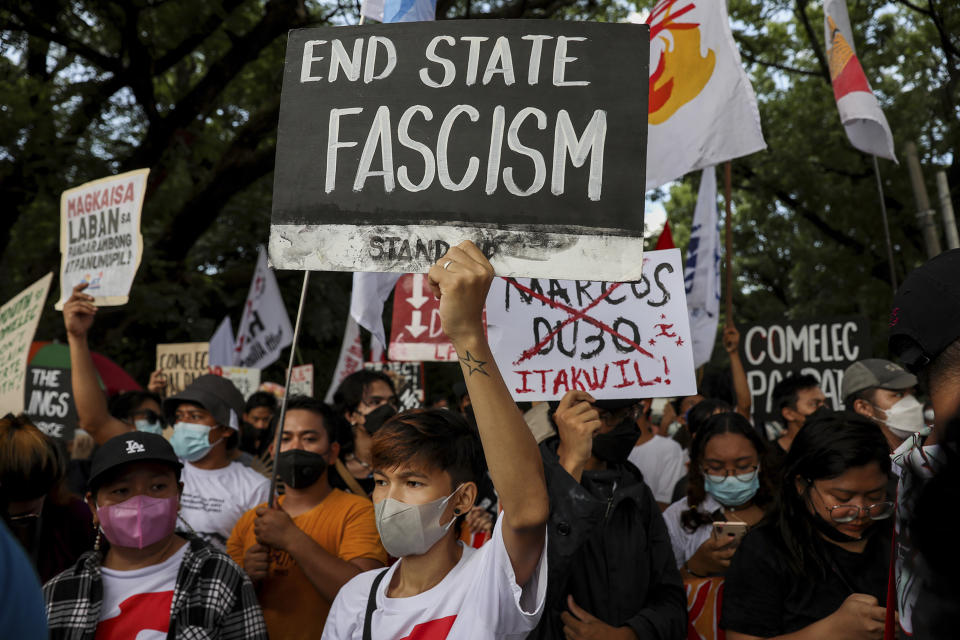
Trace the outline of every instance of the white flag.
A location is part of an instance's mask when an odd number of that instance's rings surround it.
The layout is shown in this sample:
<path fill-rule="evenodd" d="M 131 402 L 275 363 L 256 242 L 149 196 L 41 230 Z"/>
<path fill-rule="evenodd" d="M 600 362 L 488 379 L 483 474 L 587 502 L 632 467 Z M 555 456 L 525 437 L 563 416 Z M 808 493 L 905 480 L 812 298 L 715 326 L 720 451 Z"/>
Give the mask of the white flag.
<path fill-rule="evenodd" d="M 362 4 L 361 13 L 366 17 L 384 23 L 430 21 L 435 20 L 436 10 L 436 0 L 365 0 Z"/>
<path fill-rule="evenodd" d="M 720 235 L 715 167 L 703 169 L 687 253 L 687 261 L 684 271 L 684 276 L 691 335 L 693 342 L 694 368 L 698 368 L 709 361 L 715 342 L 718 323 L 721 291 L 720 278 Z"/>
<path fill-rule="evenodd" d="M 274 274 L 267 264 L 267 253 L 261 245 L 257 263 L 244 309 L 234 349 L 233 366 L 264 369 L 278 359 L 283 348 L 292 344 L 293 330 Z"/>
<path fill-rule="evenodd" d="M 229 316 L 225 316 L 223 320 L 209 341 L 209 350 L 208 363 L 211 367 L 218 366 L 223 367 L 228 366 L 232 366 L 234 353 L 235 340 Z"/>
<path fill-rule="evenodd" d="M 742 66 L 740 55 L 730 30 L 726 2 L 719 0 L 659 0 L 647 19 L 650 29 L 650 82 L 648 112 L 648 137 L 646 186 L 648 190 L 677 179 L 687 173 L 765 149 L 755 94 Z"/>
<path fill-rule="evenodd" d="M 348 315 L 346 327 L 340 352 L 332 380 L 325 397 L 325 402 L 332 404 L 335 393 L 341 382 L 349 375 L 363 368 L 364 364 L 362 338 L 357 324 L 353 317 Z"/>
<path fill-rule="evenodd" d="M 383 310 L 384 304 L 402 274 L 396 273 L 364 272 L 353 274 L 353 284 L 351 294 L 350 315 L 358 324 L 369 331 L 379 342 L 382 348 L 386 348 L 387 343 L 383 323 Z"/>
<path fill-rule="evenodd" d="M 891 130 L 868 81 L 856 54 L 845 0 L 826 0 L 824 4 L 825 24 L 825 39 L 831 79 L 839 114 L 847 136 L 853 146 L 862 152 L 896 161 Z"/>

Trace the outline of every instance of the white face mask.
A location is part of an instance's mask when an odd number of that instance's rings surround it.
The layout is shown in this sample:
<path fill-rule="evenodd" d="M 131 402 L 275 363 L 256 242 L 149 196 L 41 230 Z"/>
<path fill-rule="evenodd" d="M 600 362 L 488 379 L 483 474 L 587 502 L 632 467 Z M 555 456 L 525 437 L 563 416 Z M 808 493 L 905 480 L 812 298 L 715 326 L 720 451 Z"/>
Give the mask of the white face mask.
<path fill-rule="evenodd" d="M 455 516 L 446 524 L 441 526 L 440 521 L 449 500 L 459 491 L 459 485 L 449 496 L 419 505 L 412 505 L 391 498 L 387 498 L 375 504 L 375 521 L 384 547 L 391 556 L 398 558 L 425 554 L 444 536 L 456 520 Z"/>
<path fill-rule="evenodd" d="M 924 421 L 923 406 L 913 395 L 907 395 L 886 410 L 880 409 L 886 416 L 886 420 L 878 420 L 887 426 L 893 434 L 903 439 L 910 437 L 913 433 L 928 431 Z"/>

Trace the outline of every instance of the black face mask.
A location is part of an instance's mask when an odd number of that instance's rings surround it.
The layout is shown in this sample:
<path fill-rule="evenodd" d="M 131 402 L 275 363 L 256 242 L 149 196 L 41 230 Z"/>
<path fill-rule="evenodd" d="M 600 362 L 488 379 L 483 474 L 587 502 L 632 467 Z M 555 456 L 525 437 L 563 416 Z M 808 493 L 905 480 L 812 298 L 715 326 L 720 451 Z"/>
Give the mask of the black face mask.
<path fill-rule="evenodd" d="M 326 472 L 328 466 L 324 457 L 320 454 L 300 449 L 294 449 L 281 452 L 278 458 L 277 469 L 279 478 L 289 487 L 295 489 L 305 489 L 316 483 Z"/>
<path fill-rule="evenodd" d="M 632 418 L 628 417 L 610 431 L 606 433 L 599 434 L 593 438 L 592 452 L 595 457 L 608 463 L 621 464 L 625 462 L 640 434 L 635 422 Z"/>

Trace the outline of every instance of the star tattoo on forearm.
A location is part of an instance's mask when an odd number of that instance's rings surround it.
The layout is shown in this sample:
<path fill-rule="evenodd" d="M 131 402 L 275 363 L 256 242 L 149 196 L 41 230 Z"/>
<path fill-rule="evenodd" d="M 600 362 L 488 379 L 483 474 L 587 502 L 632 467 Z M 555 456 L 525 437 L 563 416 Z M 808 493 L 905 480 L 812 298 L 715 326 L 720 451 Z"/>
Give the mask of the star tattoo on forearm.
<path fill-rule="evenodd" d="M 490 375 L 483 369 L 483 366 L 488 363 L 485 361 L 481 361 L 476 358 L 467 350 L 465 357 L 460 357 L 459 359 L 468 369 L 468 373 L 471 375 L 476 372 L 488 376 Z"/>

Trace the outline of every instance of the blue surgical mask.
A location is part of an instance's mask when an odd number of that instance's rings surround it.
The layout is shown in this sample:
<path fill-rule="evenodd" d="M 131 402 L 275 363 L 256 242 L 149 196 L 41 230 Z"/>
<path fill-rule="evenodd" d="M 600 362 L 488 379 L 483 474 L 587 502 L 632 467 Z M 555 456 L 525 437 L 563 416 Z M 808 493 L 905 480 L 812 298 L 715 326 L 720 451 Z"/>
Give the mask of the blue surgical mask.
<path fill-rule="evenodd" d="M 170 443 L 178 457 L 189 462 L 197 461 L 207 455 L 214 445 L 220 441 L 209 443 L 210 426 L 183 422 L 179 422 L 174 425 L 174 432 L 171 438 Z"/>
<path fill-rule="evenodd" d="M 160 422 L 152 422 L 145 419 L 137 419 L 135 422 L 135 426 L 138 431 L 161 435 L 164 427 Z"/>
<path fill-rule="evenodd" d="M 717 500 L 722 506 L 733 507 L 741 505 L 752 499 L 759 490 L 759 470 L 738 477 L 730 476 L 724 477 L 704 474 L 704 480 L 705 490 Z M 749 481 L 739 479 L 753 474 L 753 479 Z"/>

